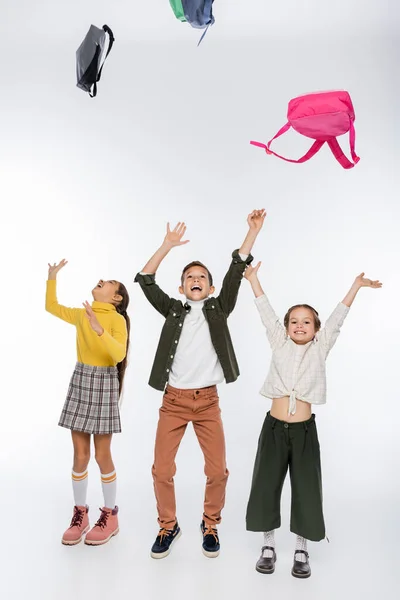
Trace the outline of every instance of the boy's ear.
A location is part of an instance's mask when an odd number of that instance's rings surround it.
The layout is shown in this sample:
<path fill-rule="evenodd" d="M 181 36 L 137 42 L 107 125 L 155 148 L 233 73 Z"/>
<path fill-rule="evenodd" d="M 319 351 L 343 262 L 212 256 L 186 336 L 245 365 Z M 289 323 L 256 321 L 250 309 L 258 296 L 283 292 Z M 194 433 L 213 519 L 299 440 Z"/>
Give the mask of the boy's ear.
<path fill-rule="evenodd" d="M 210 295 L 214 294 L 215 291 L 215 287 L 214 286 L 210 286 L 210 291 L 209 289 Z"/>
<path fill-rule="evenodd" d="M 179 293 L 183 295 L 184 294 L 184 290 L 182 286 L 179 286 Z"/>

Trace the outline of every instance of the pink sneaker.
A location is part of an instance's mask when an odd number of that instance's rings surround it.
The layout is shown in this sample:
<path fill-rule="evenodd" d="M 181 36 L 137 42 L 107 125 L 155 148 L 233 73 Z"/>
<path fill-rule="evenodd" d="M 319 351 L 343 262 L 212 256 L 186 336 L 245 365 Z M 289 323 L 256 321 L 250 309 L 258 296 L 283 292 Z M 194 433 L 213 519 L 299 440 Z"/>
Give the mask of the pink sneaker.
<path fill-rule="evenodd" d="M 73 545 L 77 544 L 81 541 L 83 536 L 89 529 L 88 510 L 89 510 L 88 506 L 74 506 L 74 513 L 71 522 L 70 526 L 64 533 L 62 539 L 62 543 L 65 545 Z"/>
<path fill-rule="evenodd" d="M 118 508 L 116 505 L 114 509 L 104 507 L 102 508 L 100 517 L 95 525 L 86 536 L 85 540 L 85 544 L 92 545 L 99 545 L 104 544 L 110 540 L 113 536 L 117 535 L 119 531 L 118 520 Z"/>

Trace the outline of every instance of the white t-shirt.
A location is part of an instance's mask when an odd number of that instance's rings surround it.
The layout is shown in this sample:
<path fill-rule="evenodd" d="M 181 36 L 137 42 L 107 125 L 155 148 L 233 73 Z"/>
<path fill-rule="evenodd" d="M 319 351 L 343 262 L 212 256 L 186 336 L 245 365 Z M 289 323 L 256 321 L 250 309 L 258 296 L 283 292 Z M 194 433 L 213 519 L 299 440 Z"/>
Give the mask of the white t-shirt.
<path fill-rule="evenodd" d="M 181 334 L 169 375 L 169 384 L 174 387 L 184 389 L 202 388 L 219 384 L 224 380 L 224 374 L 212 342 L 209 327 L 203 312 L 204 301 L 194 301 L 186 300 L 191 309 L 185 317 Z"/>

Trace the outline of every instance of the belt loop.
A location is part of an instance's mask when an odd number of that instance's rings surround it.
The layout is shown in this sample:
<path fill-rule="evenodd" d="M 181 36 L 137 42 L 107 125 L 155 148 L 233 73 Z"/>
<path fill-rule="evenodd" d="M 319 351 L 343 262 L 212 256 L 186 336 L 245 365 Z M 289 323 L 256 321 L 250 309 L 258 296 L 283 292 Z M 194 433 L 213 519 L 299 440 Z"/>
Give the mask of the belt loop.
<path fill-rule="evenodd" d="M 272 417 L 271 416 L 272 424 L 272 429 L 274 429 L 276 424 L 276 419 Z"/>
<path fill-rule="evenodd" d="M 307 422 L 304 422 L 304 428 L 307 433 L 308 431 L 308 427 Z"/>

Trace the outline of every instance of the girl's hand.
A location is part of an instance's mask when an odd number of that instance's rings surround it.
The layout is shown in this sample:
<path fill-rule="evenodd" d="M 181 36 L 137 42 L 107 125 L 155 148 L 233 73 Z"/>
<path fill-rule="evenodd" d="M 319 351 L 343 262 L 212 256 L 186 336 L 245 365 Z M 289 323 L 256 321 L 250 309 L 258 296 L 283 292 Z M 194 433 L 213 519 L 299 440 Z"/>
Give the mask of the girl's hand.
<path fill-rule="evenodd" d="M 266 212 L 264 208 L 259 210 L 254 210 L 248 215 L 247 222 L 249 226 L 250 229 L 258 233 L 261 229 L 263 225 L 266 216 Z"/>
<path fill-rule="evenodd" d="M 49 269 L 48 272 L 48 279 L 51 280 L 55 280 L 58 273 L 67 263 L 67 262 L 69 262 L 64 259 L 62 259 L 58 265 L 55 263 L 51 266 L 49 262 L 48 265 Z"/>
<path fill-rule="evenodd" d="M 166 235 L 164 239 L 164 243 L 170 247 L 180 246 L 188 243 L 190 240 L 181 241 L 186 231 L 186 226 L 184 222 L 179 222 L 171 232 L 170 228 L 170 224 L 167 222 L 167 231 Z"/>
<path fill-rule="evenodd" d="M 92 328 L 99 336 L 103 334 L 104 330 L 97 319 L 97 318 L 90 304 L 86 301 L 83 304 L 83 305 L 86 311 L 86 315 Z"/>
<path fill-rule="evenodd" d="M 254 268 L 250 265 L 247 267 L 244 273 L 244 278 L 250 281 L 254 281 L 258 279 L 258 271 L 261 265 L 261 260 Z"/>
<path fill-rule="evenodd" d="M 382 283 L 378 280 L 372 280 L 364 277 L 365 273 L 363 271 L 361 274 L 357 276 L 354 283 L 358 288 L 365 287 L 380 288 L 382 287 Z"/>

